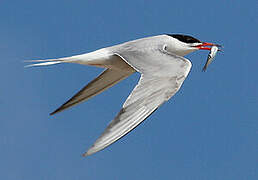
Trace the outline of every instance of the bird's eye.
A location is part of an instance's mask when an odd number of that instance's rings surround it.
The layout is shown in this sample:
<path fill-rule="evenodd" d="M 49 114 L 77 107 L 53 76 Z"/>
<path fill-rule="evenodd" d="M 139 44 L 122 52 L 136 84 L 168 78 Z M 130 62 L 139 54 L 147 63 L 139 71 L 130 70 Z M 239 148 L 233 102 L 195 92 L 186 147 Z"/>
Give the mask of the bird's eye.
<path fill-rule="evenodd" d="M 164 45 L 163 47 L 163 51 L 164 49 L 166 52 L 167 48 L 167 45 Z"/>

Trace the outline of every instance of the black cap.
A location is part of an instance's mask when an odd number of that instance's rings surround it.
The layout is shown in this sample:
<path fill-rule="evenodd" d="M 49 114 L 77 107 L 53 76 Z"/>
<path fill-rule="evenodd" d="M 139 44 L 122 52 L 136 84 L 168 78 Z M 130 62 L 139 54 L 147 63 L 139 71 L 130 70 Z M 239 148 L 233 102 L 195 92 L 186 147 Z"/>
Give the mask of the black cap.
<path fill-rule="evenodd" d="M 201 43 L 201 41 L 193 37 L 188 35 L 176 34 L 167 34 L 167 35 L 177 39 L 180 41 L 181 41 L 185 43 Z"/>

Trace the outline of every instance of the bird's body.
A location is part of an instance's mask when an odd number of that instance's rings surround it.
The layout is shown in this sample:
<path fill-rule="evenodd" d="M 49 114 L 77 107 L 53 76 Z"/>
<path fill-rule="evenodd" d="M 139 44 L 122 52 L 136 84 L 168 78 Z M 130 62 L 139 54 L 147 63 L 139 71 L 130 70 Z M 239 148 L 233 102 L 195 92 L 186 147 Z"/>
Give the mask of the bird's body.
<path fill-rule="evenodd" d="M 94 144 L 84 155 L 85 156 L 92 154 L 106 147 L 122 137 L 136 127 L 160 106 L 174 95 L 180 88 L 183 82 L 187 76 L 191 68 L 191 62 L 183 57 L 189 53 L 201 49 L 211 50 L 207 46 L 212 46 L 212 43 L 204 43 L 190 36 L 176 34 L 172 35 L 161 35 L 140 39 L 109 47 L 100 49 L 89 53 L 64 58 L 44 60 L 33 60 L 40 63 L 28 66 L 39 66 L 56 64 L 61 63 L 76 63 L 86 65 L 90 65 L 105 68 L 104 72 L 92 81 L 69 100 L 51 114 L 51 115 L 64 110 L 70 107 L 86 100 L 102 92 L 135 72 L 141 73 L 141 77 L 137 85 L 124 103 L 122 108 L 116 117 L 108 126 L 104 132 L 97 140 Z"/>

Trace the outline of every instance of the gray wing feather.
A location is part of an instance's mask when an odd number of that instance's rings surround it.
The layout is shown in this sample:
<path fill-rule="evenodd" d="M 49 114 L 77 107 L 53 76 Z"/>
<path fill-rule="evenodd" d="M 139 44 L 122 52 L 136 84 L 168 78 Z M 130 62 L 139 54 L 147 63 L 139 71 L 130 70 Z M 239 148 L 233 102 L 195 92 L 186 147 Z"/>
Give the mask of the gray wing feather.
<path fill-rule="evenodd" d="M 136 127 L 150 115 L 160 106 L 174 95 L 178 91 L 189 72 L 192 64 L 186 59 L 182 57 L 167 53 L 162 50 L 149 50 L 142 53 L 139 52 L 135 53 L 125 53 L 121 52 L 117 54 L 129 64 L 142 74 L 140 79 L 137 85 L 127 99 L 123 106 L 123 107 L 115 118 L 108 126 L 100 137 L 96 141 L 93 145 L 84 155 L 85 157 L 103 149 L 118 140 Z"/>
<path fill-rule="evenodd" d="M 114 85 L 125 78 L 132 74 L 132 72 L 128 71 L 119 71 L 115 69 L 106 69 L 105 71 L 101 73 L 98 77 L 93 80 L 83 88 L 70 99 L 57 109 L 49 115 L 52 115 L 59 112 L 60 112 L 77 104 L 87 100 L 92 97 L 102 92 L 108 88 Z"/>

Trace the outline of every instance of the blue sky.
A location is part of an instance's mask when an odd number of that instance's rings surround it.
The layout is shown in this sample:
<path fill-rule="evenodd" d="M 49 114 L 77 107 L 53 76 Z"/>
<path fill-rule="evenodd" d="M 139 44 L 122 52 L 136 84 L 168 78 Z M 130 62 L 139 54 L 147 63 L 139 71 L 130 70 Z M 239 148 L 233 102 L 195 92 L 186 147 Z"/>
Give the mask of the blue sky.
<path fill-rule="evenodd" d="M 64 180 L 135 179 L 219 180 L 223 179 L 246 180 L 258 179 L 257 167 L 258 133 L 258 87 L 257 83 L 258 51 L 257 40 L 258 18 L 257 12 L 258 4 L 256 0 L 242 1 L 161 1 L 134 0 L 126 1 L 46 0 L 42 1 L 2 0 L 0 8 L 0 68 L 0 79 L 2 85 L 0 89 L 0 170 L 0 178 L 6 180 L 53 180 L 60 179 Z M 206 73 L 201 72 L 208 53 L 204 51 L 196 52 L 187 56 L 192 61 L 193 67 L 181 90 L 169 101 L 127 136 L 101 152 L 87 158 L 81 156 L 100 134 L 120 109 L 123 102 L 137 82 L 139 75 L 135 74 L 119 84 L 85 103 L 51 117 L 47 115 L 64 102 L 103 70 L 97 68 L 71 64 L 58 65 L 40 68 L 24 68 L 23 60 L 53 58 L 80 54 L 108 46 L 139 38 L 164 33 L 178 33 L 189 34 L 203 41 L 218 43 L 224 45 L 224 52 L 217 54 L 215 61 L 210 65 Z"/>

